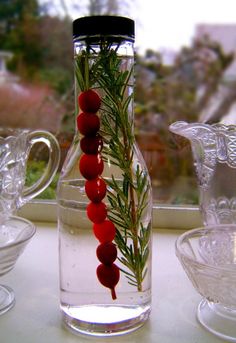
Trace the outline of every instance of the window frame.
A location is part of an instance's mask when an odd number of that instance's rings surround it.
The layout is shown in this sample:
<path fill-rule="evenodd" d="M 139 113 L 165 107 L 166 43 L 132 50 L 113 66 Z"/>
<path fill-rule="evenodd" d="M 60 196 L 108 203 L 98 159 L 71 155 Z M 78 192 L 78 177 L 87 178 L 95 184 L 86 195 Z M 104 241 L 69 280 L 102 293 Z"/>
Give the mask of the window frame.
<path fill-rule="evenodd" d="M 181 205 L 159 204 L 153 203 L 153 228 L 174 229 L 191 229 L 197 227 L 203 226 L 201 215 L 198 206 Z M 57 204 L 55 200 L 33 200 L 26 204 L 18 211 L 18 215 L 33 221 L 36 222 L 57 222 Z"/>

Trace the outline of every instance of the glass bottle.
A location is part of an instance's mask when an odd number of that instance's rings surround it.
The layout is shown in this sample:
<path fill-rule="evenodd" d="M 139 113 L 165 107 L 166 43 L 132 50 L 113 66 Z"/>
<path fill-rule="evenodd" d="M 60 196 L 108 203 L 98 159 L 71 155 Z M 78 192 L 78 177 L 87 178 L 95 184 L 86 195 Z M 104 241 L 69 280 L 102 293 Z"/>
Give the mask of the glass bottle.
<path fill-rule="evenodd" d="M 63 320 L 68 327 L 76 331 L 93 335 L 114 335 L 132 331 L 143 325 L 149 316 L 151 307 L 151 235 L 152 197 L 150 180 L 144 160 L 135 142 L 133 105 L 134 67 L 134 21 L 128 18 L 115 16 L 92 16 L 76 19 L 73 24 L 74 45 L 76 129 L 75 136 L 63 166 L 58 185 L 59 262 L 60 268 L 60 301 Z"/>

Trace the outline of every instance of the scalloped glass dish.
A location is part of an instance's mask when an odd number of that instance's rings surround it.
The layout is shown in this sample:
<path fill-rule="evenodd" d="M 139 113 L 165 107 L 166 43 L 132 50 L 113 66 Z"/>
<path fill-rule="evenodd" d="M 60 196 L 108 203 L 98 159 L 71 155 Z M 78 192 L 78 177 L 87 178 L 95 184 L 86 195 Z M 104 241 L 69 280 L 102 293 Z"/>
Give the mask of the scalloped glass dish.
<path fill-rule="evenodd" d="M 176 241 L 176 254 L 190 280 L 195 288 L 203 297 L 197 309 L 197 318 L 201 325 L 209 331 L 219 337 L 231 342 L 236 342 L 236 247 L 236 225 L 217 225 L 194 229 L 186 232 L 178 237 Z"/>
<path fill-rule="evenodd" d="M 19 257 L 23 252 L 30 239 L 32 238 L 36 231 L 34 224 L 27 220 L 16 216 L 12 216 L 0 225 L 0 277 L 12 270 L 16 262 Z M 15 305 L 15 300 L 14 291 L 9 287 L 4 285 L 0 285 L 0 315 L 6 312 Z"/>

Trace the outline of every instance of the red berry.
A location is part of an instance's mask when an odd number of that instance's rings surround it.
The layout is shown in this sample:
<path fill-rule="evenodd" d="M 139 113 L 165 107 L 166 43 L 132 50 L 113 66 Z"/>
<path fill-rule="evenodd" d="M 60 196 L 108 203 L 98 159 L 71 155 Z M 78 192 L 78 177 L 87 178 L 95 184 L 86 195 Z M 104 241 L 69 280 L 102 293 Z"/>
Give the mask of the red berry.
<path fill-rule="evenodd" d="M 116 230 L 114 224 L 109 220 L 105 220 L 101 223 L 95 223 L 93 226 L 93 231 L 95 236 L 100 242 L 101 243 L 110 242 L 114 240 L 116 234 Z"/>
<path fill-rule="evenodd" d="M 80 144 L 81 149 L 84 153 L 89 154 L 96 154 L 99 152 L 101 152 L 103 145 L 103 141 L 101 136 L 99 135 L 95 135 L 97 136 L 85 136 L 81 139 Z"/>
<path fill-rule="evenodd" d="M 96 254 L 99 261 L 106 265 L 110 265 L 116 260 L 117 256 L 117 249 L 115 244 L 111 242 L 104 242 L 106 243 L 102 243 L 97 247 Z"/>
<path fill-rule="evenodd" d="M 94 223 L 99 223 L 103 222 L 106 218 L 107 214 L 107 209 L 105 203 L 101 202 L 99 203 L 95 203 L 91 202 L 87 207 L 87 215 L 90 220 Z"/>
<path fill-rule="evenodd" d="M 100 97 L 94 90 L 90 89 L 89 90 L 81 92 L 78 98 L 78 101 L 80 109 L 83 111 L 95 113 L 98 111 L 101 105 L 101 99 Z"/>
<path fill-rule="evenodd" d="M 82 175 L 85 179 L 90 180 L 97 178 L 98 176 L 102 174 L 104 166 L 104 164 L 100 154 L 94 155 L 83 154 L 80 159 L 79 164 L 79 168 Z"/>
<path fill-rule="evenodd" d="M 100 264 L 97 268 L 97 276 L 101 284 L 106 287 L 111 289 L 112 297 L 113 300 L 117 299 L 116 298 L 115 287 L 119 281 L 120 277 L 120 271 L 116 264 L 111 264 L 113 265 L 108 266 L 104 264 Z"/>
<path fill-rule="evenodd" d="M 85 184 L 85 191 L 87 195 L 87 196 L 92 202 L 97 203 L 101 201 L 105 197 L 106 193 L 106 185 L 105 181 L 101 178 L 97 177 L 99 178 L 97 178 L 93 180 L 87 180 Z"/>
<path fill-rule="evenodd" d="M 77 117 L 77 127 L 80 133 L 85 136 L 94 135 L 99 131 L 100 126 L 100 122 L 99 117 L 95 114 L 88 113 L 84 112 L 81 112 Z"/>

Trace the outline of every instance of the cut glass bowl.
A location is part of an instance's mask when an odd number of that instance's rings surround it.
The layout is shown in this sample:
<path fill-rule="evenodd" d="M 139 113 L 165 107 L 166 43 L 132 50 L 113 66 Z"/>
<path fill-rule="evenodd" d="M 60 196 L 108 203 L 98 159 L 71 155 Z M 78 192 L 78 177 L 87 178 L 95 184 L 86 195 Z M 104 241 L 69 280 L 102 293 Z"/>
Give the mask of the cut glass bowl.
<path fill-rule="evenodd" d="M 198 306 L 197 317 L 200 323 L 210 332 L 222 338 L 231 342 L 236 342 L 236 225 L 217 225 L 194 229 L 186 232 L 179 236 L 176 241 L 176 254 L 195 289 L 204 297 Z"/>
<path fill-rule="evenodd" d="M 19 256 L 23 253 L 24 249 L 29 241 L 35 233 L 36 229 L 34 225 L 29 221 L 25 219 L 15 216 L 8 219 L 0 225 L 0 276 L 2 276 L 10 271 L 14 266 Z M 9 287 L 4 285 L 0 285 L 0 315 L 4 313 L 10 309 L 14 305 L 15 301 L 14 291 Z"/>

